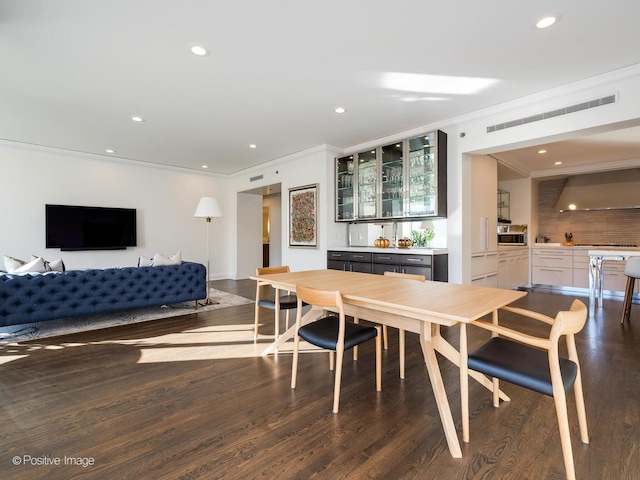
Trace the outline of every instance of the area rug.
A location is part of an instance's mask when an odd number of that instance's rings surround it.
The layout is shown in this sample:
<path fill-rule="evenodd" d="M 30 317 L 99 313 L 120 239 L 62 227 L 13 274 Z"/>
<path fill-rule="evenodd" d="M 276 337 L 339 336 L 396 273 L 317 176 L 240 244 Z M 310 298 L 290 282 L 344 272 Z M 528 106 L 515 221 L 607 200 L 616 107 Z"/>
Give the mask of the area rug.
<path fill-rule="evenodd" d="M 210 311 L 229 307 L 254 303 L 253 301 L 240 296 L 214 289 L 210 289 L 210 298 L 215 304 L 199 306 L 196 311 L 193 302 L 159 306 L 120 312 L 81 317 L 63 319 L 20 325 L 0 327 L 0 345 L 39 339 L 87 331 L 172 317 L 193 313 Z"/>

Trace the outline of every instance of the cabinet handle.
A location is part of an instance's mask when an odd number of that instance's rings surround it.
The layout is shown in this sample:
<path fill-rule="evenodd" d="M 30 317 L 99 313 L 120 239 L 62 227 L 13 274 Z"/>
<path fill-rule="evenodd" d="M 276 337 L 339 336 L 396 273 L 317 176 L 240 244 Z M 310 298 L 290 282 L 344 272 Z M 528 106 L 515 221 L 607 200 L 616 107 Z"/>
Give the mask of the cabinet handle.
<path fill-rule="evenodd" d="M 406 260 L 410 262 L 422 262 L 422 259 L 418 258 L 407 258 Z"/>
<path fill-rule="evenodd" d="M 566 270 L 562 269 L 558 269 L 546 268 L 542 268 L 539 270 L 544 271 L 560 272 L 564 272 Z"/>
<path fill-rule="evenodd" d="M 390 260 L 391 258 L 392 257 L 384 256 L 379 256 L 378 259 Z"/>
<path fill-rule="evenodd" d="M 353 255 L 353 258 L 364 258 L 364 256 L 362 255 Z"/>

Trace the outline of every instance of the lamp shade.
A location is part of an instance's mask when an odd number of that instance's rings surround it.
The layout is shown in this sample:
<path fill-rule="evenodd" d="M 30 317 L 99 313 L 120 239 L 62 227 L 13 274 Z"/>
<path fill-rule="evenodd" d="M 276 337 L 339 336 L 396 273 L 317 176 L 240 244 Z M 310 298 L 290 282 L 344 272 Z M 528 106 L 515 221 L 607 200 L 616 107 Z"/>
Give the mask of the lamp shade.
<path fill-rule="evenodd" d="M 222 213 L 219 205 L 217 200 L 213 197 L 202 197 L 199 202 L 195 212 L 194 217 L 203 218 L 222 217 Z"/>

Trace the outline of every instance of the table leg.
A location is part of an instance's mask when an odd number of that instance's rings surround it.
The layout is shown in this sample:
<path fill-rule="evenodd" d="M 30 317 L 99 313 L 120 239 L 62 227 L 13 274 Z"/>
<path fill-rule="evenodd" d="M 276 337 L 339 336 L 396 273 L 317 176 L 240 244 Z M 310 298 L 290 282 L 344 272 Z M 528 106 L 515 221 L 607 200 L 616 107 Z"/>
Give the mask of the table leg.
<path fill-rule="evenodd" d="M 463 442 L 468 443 L 469 441 L 469 413 L 468 390 L 468 376 L 467 353 L 467 340 L 466 323 L 460 323 L 459 326 L 460 330 L 459 363 L 460 385 L 461 405 L 462 426 L 463 436 Z"/>
<path fill-rule="evenodd" d="M 436 356 L 434 347 L 432 342 L 431 325 L 425 321 L 421 328 L 420 340 L 431 384 L 433 389 L 436 402 L 451 455 L 455 458 L 461 458 L 462 454 L 451 412 Z"/>
<path fill-rule="evenodd" d="M 278 348 L 283 344 L 294 337 L 296 324 L 295 323 L 290 327 L 271 344 L 262 352 L 262 356 L 266 356 L 273 353 L 276 353 Z M 304 325 L 315 318 L 317 318 L 318 310 L 311 309 L 302 317 L 301 324 Z"/>
<path fill-rule="evenodd" d="M 597 281 L 597 304 L 601 309 L 603 305 L 603 270 L 602 266 L 603 258 L 601 257 L 596 257 Z"/>
<path fill-rule="evenodd" d="M 434 325 L 437 329 L 432 340 L 435 350 L 455 365 L 460 368 L 461 363 L 460 360 L 460 354 L 445 338 L 441 336 L 439 325 Z M 493 391 L 493 382 L 487 377 L 479 372 L 468 370 L 468 375 L 490 391 Z M 500 390 L 499 393 L 499 398 L 505 401 L 510 401 L 510 397 Z"/>

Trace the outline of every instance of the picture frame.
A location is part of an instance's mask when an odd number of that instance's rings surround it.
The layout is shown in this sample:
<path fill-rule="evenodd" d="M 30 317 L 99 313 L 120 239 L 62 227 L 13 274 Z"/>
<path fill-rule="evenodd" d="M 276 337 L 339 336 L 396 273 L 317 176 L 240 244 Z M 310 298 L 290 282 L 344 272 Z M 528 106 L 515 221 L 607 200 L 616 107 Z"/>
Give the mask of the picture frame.
<path fill-rule="evenodd" d="M 311 184 L 289 189 L 289 248 L 318 248 L 318 184 Z"/>

